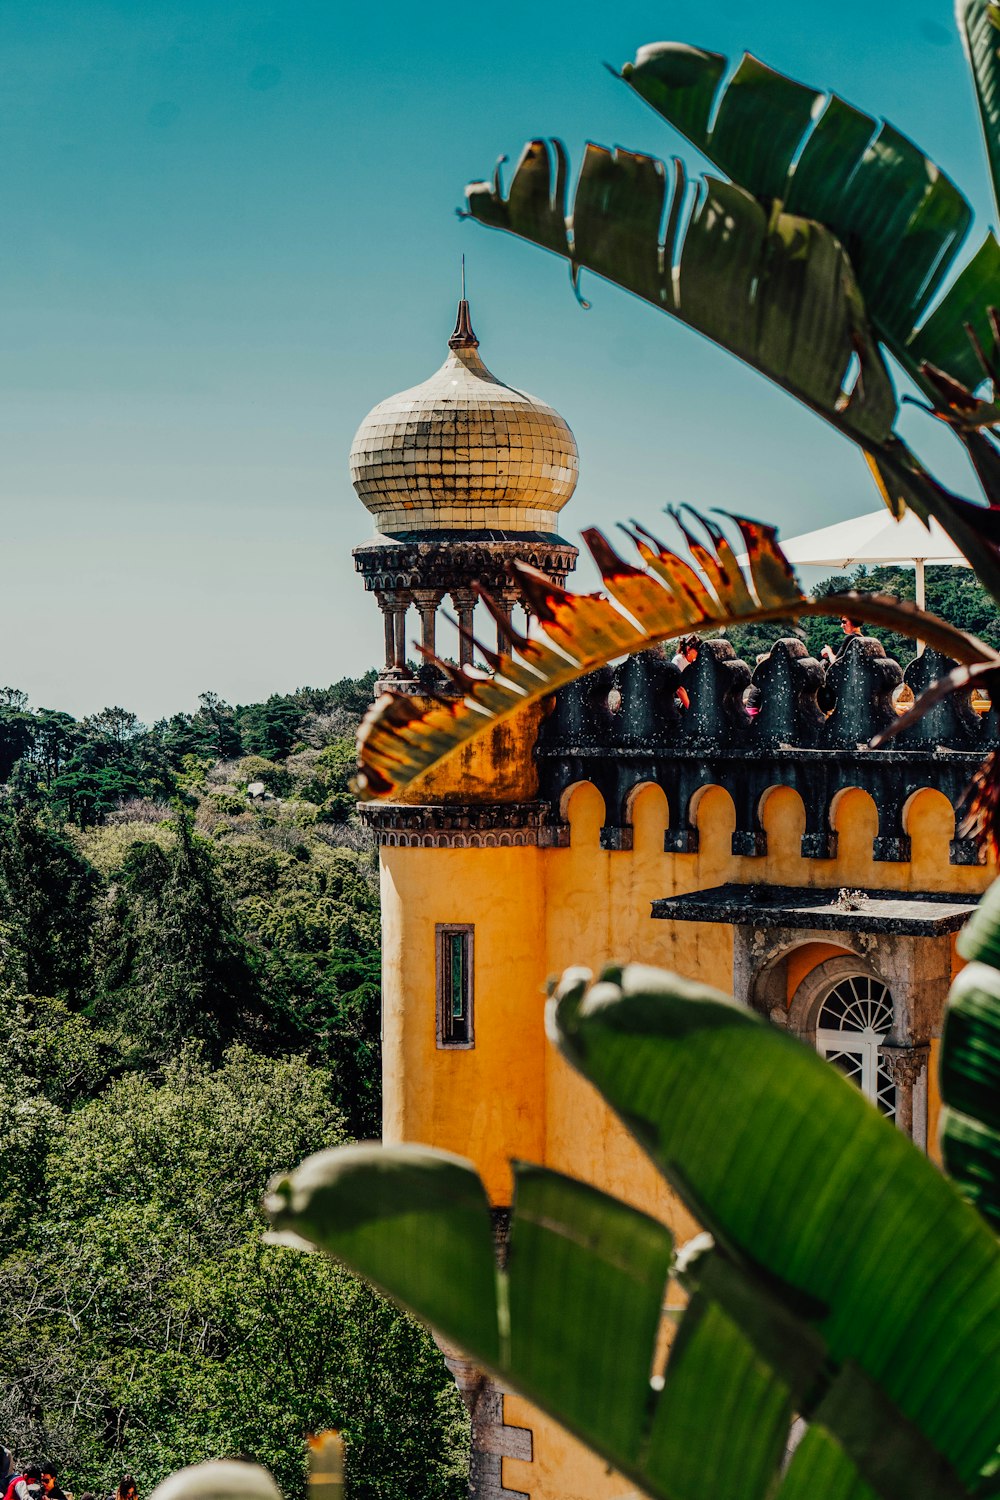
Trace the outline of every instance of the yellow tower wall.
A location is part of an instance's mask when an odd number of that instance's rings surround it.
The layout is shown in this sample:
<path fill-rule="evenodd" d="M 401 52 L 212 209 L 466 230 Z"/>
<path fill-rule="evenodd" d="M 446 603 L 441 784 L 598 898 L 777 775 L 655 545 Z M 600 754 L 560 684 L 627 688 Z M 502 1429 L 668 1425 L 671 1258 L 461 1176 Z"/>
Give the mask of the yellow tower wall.
<path fill-rule="evenodd" d="M 495 1204 L 510 1203 L 510 1159 L 543 1160 L 545 1147 L 544 1074 L 544 938 L 540 850 L 531 847 L 490 849 L 395 848 L 382 850 L 382 898 L 384 1138 L 387 1142 L 420 1141 L 473 1159 Z M 435 944 L 436 923 L 474 923 L 475 1046 L 467 1050 L 437 1048 Z"/>
<path fill-rule="evenodd" d="M 698 1228 L 603 1102 L 543 1038 L 544 981 L 571 965 L 636 960 L 663 966 L 730 991 L 734 942 L 730 926 L 651 920 L 653 900 L 731 882 L 981 893 L 994 871 L 948 864 L 948 842 L 954 837 L 955 813 L 943 795 L 929 789 L 912 796 L 903 820 L 912 855 L 906 863 L 879 863 L 871 854 L 879 817 L 871 796 L 857 788 L 843 791 L 830 810 L 837 857 L 823 861 L 801 857 L 805 810 L 796 791 L 776 786 L 762 799 L 759 814 L 768 842 L 765 856 L 733 856 L 734 806 L 727 790 L 710 784 L 698 792 L 691 814 L 699 835 L 697 853 L 664 853 L 667 801 L 659 786 L 640 786 L 629 801 L 631 849 L 601 848 L 605 806 L 595 786 L 581 782 L 562 801 L 570 838 L 566 847 L 382 847 L 384 1131 L 386 1141 L 419 1141 L 472 1158 L 495 1205 L 510 1203 L 509 1158 L 533 1159 L 586 1180 L 662 1218 L 682 1241 Z M 514 1395 L 504 1399 L 505 1422 L 534 1430 L 534 1460 L 503 1459 L 503 1483 L 538 1500 L 615 1500 L 630 1488 L 562 1430 Z M 475 1048 L 441 1051 L 436 1045 L 435 924 L 474 922 Z M 489 760 L 502 749 L 497 743 L 435 784 L 437 805 L 470 797 L 468 776 L 478 790 L 489 783 Z M 503 750 L 503 786 L 536 796 L 532 772 L 509 763 L 525 758 L 527 737 L 516 736 Z M 812 941 L 793 953 L 789 973 L 796 984 L 839 947 Z M 927 1106 L 932 1130 L 939 1110 L 936 1080 L 932 1075 Z"/>

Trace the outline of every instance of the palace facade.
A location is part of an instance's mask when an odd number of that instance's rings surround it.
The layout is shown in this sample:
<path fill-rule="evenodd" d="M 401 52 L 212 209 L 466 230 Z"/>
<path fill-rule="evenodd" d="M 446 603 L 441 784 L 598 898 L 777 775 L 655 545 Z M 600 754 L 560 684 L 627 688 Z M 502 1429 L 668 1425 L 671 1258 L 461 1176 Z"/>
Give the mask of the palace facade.
<path fill-rule="evenodd" d="M 682 1242 L 698 1231 L 623 1127 L 544 1039 L 545 979 L 569 966 L 631 960 L 657 964 L 729 991 L 828 1057 L 922 1148 L 934 1154 L 938 1102 L 935 1061 L 945 997 L 957 965 L 954 937 L 991 877 L 974 844 L 956 835 L 956 809 L 998 726 L 966 696 L 946 700 L 883 751 L 867 745 L 895 715 L 899 693 L 920 689 L 953 665 L 928 649 L 903 672 L 874 639 L 854 637 L 827 673 L 797 640 L 781 641 L 758 663 L 742 663 L 726 640 L 706 641 L 682 678 L 691 706 L 682 711 L 675 694 L 681 672 L 658 650 L 592 674 L 470 746 L 420 785 L 419 799 L 363 808 L 380 848 L 382 897 L 384 1140 L 426 1142 L 472 1159 L 486 1182 L 501 1243 L 510 1201 L 510 1159 L 534 1160 L 586 1180 L 664 1219 Z M 408 621 L 415 621 L 425 650 L 470 661 L 477 580 L 501 602 L 497 645 L 523 605 L 506 569 L 518 557 L 563 582 L 577 554 L 555 529 L 576 482 L 577 449 L 568 425 L 549 406 L 495 379 L 482 362 L 464 301 L 444 367 L 426 383 L 378 405 L 358 430 L 351 457 L 353 483 L 375 520 L 377 536 L 355 550 L 356 566 L 385 616 L 383 687 L 416 694 L 439 683 L 433 667 L 407 661 Z M 449 1360 L 474 1415 L 473 1493 L 481 1500 L 622 1500 L 631 1487 L 546 1418 L 451 1352 Z M 438 638 L 448 606 L 466 629 L 453 648 Z M 749 689 L 760 712 L 746 713 Z"/>

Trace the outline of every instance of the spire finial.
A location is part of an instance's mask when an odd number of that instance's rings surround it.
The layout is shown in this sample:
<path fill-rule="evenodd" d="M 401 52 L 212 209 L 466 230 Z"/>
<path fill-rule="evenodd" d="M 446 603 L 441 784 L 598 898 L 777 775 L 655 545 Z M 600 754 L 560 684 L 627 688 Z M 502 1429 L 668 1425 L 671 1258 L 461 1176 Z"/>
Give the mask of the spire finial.
<path fill-rule="evenodd" d="M 455 328 L 447 343 L 451 349 L 467 348 L 477 348 L 479 342 L 472 328 L 468 302 L 466 298 L 465 269 L 465 257 L 463 253 L 461 260 L 461 292 Z"/>

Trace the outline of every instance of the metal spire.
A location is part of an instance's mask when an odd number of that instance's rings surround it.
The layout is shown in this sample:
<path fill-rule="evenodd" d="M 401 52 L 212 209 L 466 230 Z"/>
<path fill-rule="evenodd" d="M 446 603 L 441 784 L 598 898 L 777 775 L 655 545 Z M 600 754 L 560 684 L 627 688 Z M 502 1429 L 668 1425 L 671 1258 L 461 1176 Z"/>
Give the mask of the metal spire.
<path fill-rule="evenodd" d="M 447 343 L 451 349 L 467 348 L 477 348 L 479 343 L 472 328 L 468 301 L 466 299 L 465 268 L 465 257 L 463 253 L 461 261 L 461 297 L 459 302 L 455 328 Z"/>

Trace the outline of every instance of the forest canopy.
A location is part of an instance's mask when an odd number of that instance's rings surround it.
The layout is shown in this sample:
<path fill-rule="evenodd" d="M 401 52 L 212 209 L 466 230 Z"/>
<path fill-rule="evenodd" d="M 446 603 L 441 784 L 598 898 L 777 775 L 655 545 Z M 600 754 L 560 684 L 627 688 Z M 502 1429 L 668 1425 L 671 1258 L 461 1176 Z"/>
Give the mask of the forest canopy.
<path fill-rule="evenodd" d="M 380 1131 L 378 882 L 374 854 L 348 791 L 357 722 L 371 700 L 373 674 L 241 707 L 205 693 L 197 711 L 145 727 L 119 707 L 77 721 L 5 689 L 0 709 L 0 1055 L 8 1096 L 0 1127 L 0 1313 L 6 1333 L 0 1393 L 0 1435 L 20 1458 L 52 1460 L 70 1488 L 107 1493 L 125 1469 L 137 1474 L 142 1493 L 169 1472 L 207 1457 L 249 1455 L 271 1469 L 287 1497 L 304 1494 L 305 1432 L 336 1425 L 347 1437 L 353 1495 L 388 1500 L 420 1493 L 434 1500 L 455 1500 L 466 1491 L 468 1422 L 438 1350 L 423 1330 L 333 1263 L 264 1244 L 260 1199 L 269 1175 L 328 1145 Z"/>

